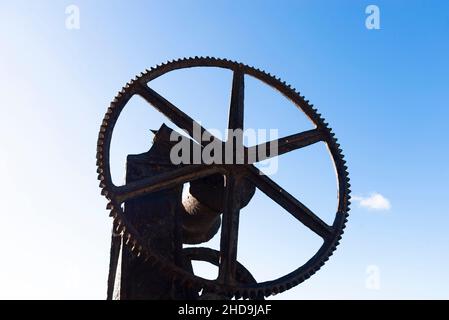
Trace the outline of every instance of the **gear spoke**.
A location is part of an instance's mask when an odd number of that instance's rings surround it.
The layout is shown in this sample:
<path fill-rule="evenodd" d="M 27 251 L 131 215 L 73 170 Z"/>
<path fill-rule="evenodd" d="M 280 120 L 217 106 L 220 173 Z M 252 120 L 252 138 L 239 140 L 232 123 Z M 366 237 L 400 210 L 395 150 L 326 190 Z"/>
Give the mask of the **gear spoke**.
<path fill-rule="evenodd" d="M 177 186 L 181 184 L 220 172 L 223 170 L 216 166 L 200 164 L 201 165 L 190 165 L 159 174 L 155 176 L 139 180 L 116 188 L 115 192 L 117 201 L 119 203 L 157 191 Z"/>
<path fill-rule="evenodd" d="M 137 82 L 136 87 L 136 93 L 146 100 L 150 104 L 154 106 L 157 110 L 163 114 L 177 126 L 182 129 L 189 133 L 192 138 L 200 144 L 204 146 L 206 143 L 202 141 L 203 134 L 206 133 L 206 136 L 212 136 L 216 139 L 218 139 L 201 126 L 201 125 L 170 102 L 160 95 L 155 91 L 144 84 Z"/>
<path fill-rule="evenodd" d="M 262 173 L 255 167 L 251 166 L 249 169 L 250 174 L 250 178 L 260 190 L 286 210 L 307 227 L 325 240 L 329 239 L 333 233 L 333 229 L 323 221 L 308 208 L 298 200 L 278 185 L 271 179 Z"/>
<path fill-rule="evenodd" d="M 225 183 L 224 208 L 220 244 L 220 254 L 221 252 L 218 279 L 221 283 L 228 284 L 232 284 L 235 280 L 237 257 L 238 230 L 239 220 L 239 205 L 238 196 L 239 194 L 237 184 L 238 182 L 233 174 L 229 174 L 225 176 Z"/>
<path fill-rule="evenodd" d="M 244 73 L 239 67 L 233 72 L 233 77 L 231 97 L 229 112 L 228 130 L 227 141 L 225 146 L 226 150 L 225 155 L 233 157 L 225 158 L 225 163 L 242 164 L 244 160 L 243 134 L 244 118 Z"/>
<path fill-rule="evenodd" d="M 317 129 L 314 129 L 306 131 L 300 133 L 291 135 L 275 140 L 267 142 L 254 146 L 247 148 L 246 160 L 248 158 L 248 163 L 252 163 L 261 161 L 298 149 L 314 144 L 321 141 L 325 141 L 325 137 L 321 130 Z M 275 147 L 274 154 L 270 149 L 271 147 Z"/>
<path fill-rule="evenodd" d="M 241 69 L 236 69 L 233 74 L 233 78 L 231 98 L 228 127 L 230 129 L 239 129 L 243 130 L 244 112 L 244 74 Z"/>

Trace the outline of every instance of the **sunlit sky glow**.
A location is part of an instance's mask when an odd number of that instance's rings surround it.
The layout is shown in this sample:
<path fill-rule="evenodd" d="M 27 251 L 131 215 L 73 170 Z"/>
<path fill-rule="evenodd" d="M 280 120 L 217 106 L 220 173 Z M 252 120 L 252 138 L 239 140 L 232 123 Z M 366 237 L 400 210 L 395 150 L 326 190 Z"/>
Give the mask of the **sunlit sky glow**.
<path fill-rule="evenodd" d="M 75 299 L 105 299 L 111 223 L 98 187 L 95 163 L 95 148 L 99 126 L 110 101 L 125 83 L 146 68 L 167 60 L 187 56 L 211 56 L 224 57 L 256 66 L 280 77 L 296 88 L 319 109 L 336 133 L 348 161 L 354 200 L 348 225 L 341 245 L 322 270 L 305 283 L 277 297 L 281 299 L 334 299 L 449 298 L 449 203 L 449 135 L 447 121 L 449 114 L 449 5 L 441 1 L 288 1 L 278 2 L 204 1 L 58 1 L 3 1 L 0 5 L 0 88 L 1 92 L 0 141 L 0 189 L 3 197 L 0 278 L 0 298 Z M 320 245 L 320 239 L 259 192 L 242 214 L 238 259 L 261 281 L 288 273 L 311 257 Z M 189 70 L 176 72 L 156 80 L 151 86 L 208 128 L 225 129 L 232 75 L 224 70 Z M 278 173 L 272 178 L 330 223 L 335 212 L 336 202 L 335 175 L 324 145 L 318 144 L 281 157 Z M 277 128 L 281 137 L 311 128 L 311 123 L 283 97 L 254 79 L 248 78 L 246 84 L 246 128 Z M 118 122 L 112 146 L 112 165 L 114 181 L 123 182 L 125 155 L 146 152 L 151 145 L 150 129 L 157 129 L 165 119 L 139 98 L 134 98 Z M 381 30 L 365 29 L 365 7 L 373 2 L 381 9 Z M 65 9 L 71 3 L 80 8 L 80 30 L 67 30 Z M 376 289 L 366 285 L 373 265 L 379 272 L 380 287 Z M 197 270 L 210 278 L 213 271 L 209 266 L 199 265 Z M 217 236 L 210 245 L 218 248 Z"/>

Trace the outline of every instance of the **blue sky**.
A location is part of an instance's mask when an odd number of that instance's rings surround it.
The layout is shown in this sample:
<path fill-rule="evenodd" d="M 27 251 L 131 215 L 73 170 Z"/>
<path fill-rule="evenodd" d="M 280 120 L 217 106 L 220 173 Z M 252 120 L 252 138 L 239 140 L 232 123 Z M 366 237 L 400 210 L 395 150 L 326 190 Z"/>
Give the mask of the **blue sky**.
<path fill-rule="evenodd" d="M 340 247 L 324 268 L 308 281 L 276 298 L 295 299 L 324 298 L 384 299 L 399 298 L 449 298 L 449 203 L 449 134 L 447 124 L 449 113 L 449 4 L 436 1 L 297 1 L 268 2 L 150 1 L 59 1 L 3 1 L 0 7 L 0 87 L 2 99 L 0 123 L 2 195 L 5 200 L 1 214 L 3 223 L 1 251 L 4 257 L 0 266 L 0 298 L 105 298 L 111 222 L 105 209 L 106 200 L 100 196 L 95 170 L 95 148 L 98 129 L 109 102 L 126 82 L 146 68 L 174 58 L 202 55 L 224 57 L 256 66 L 280 77 L 295 87 L 320 110 L 336 133 L 348 160 L 353 194 L 363 200 L 376 192 L 391 203 L 390 209 L 377 210 L 354 200 L 347 229 Z M 313 254 L 319 244 L 318 240 L 296 221 L 259 193 L 242 213 L 239 259 L 261 281 L 290 272 Z M 225 127 L 231 75 L 221 71 L 177 72 L 155 81 L 153 87 L 207 127 L 221 129 Z M 330 219 L 335 209 L 335 179 L 323 146 L 318 145 L 282 156 L 274 179 L 324 218 Z M 247 120 L 252 128 L 278 128 L 281 135 L 297 132 L 311 125 L 288 102 L 254 80 L 249 78 L 246 87 Z M 156 129 L 164 119 L 141 101 L 134 98 L 118 124 L 112 147 L 114 179 L 123 180 L 124 160 L 127 154 L 145 152 L 150 146 L 151 137 L 147 129 Z M 80 30 L 67 30 L 65 8 L 72 3 L 80 8 Z M 371 3 L 380 8 L 380 30 L 367 30 L 365 9 Z M 368 288 L 371 266 L 378 272 L 379 289 Z M 210 275 L 209 267 L 198 265 L 198 271 Z"/>

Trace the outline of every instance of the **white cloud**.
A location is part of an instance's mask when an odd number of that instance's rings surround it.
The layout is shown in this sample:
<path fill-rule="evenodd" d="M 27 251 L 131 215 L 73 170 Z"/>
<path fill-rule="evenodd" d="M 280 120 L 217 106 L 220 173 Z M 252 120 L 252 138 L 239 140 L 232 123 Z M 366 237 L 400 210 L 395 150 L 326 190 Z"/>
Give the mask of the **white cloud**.
<path fill-rule="evenodd" d="M 363 207 L 374 210 L 388 210 L 391 208 L 391 204 L 389 200 L 385 197 L 379 193 L 375 192 L 368 196 L 369 197 L 356 196 L 352 197 L 352 199 L 358 202 L 361 207 Z"/>

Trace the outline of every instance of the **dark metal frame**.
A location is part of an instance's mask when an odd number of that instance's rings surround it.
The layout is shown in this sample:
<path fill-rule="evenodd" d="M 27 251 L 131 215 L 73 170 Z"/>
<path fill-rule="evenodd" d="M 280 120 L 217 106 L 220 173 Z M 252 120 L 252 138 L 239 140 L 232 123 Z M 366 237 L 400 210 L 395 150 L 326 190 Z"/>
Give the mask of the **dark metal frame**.
<path fill-rule="evenodd" d="M 97 151 L 97 162 L 101 191 L 109 200 L 107 208 L 111 210 L 118 232 L 122 232 L 124 238 L 135 253 L 152 263 L 159 264 L 161 268 L 186 285 L 226 295 L 230 297 L 259 298 L 284 291 L 304 281 L 319 269 L 332 254 L 339 242 L 348 217 L 350 193 L 347 167 L 337 140 L 325 121 L 308 102 L 293 89 L 280 80 L 258 69 L 239 63 L 223 59 L 197 57 L 169 62 L 146 71 L 127 84 L 113 101 L 107 111 L 100 129 Z M 109 151 L 114 126 L 122 110 L 133 95 L 139 95 L 180 128 L 186 131 L 195 139 L 192 131 L 194 122 L 203 132 L 207 131 L 186 114 L 148 86 L 148 82 L 170 71 L 193 67 L 216 67 L 230 69 L 233 73 L 228 129 L 243 129 L 244 109 L 244 76 L 248 75 L 254 77 L 276 89 L 291 101 L 310 118 L 316 127 L 314 129 L 278 139 L 279 155 L 322 141 L 326 143 L 335 166 L 338 183 L 338 206 L 333 225 L 328 225 L 303 204 L 268 177 L 264 175 L 251 163 L 247 161 L 243 165 L 221 164 L 195 164 L 183 166 L 172 171 L 121 186 L 114 185 L 111 178 L 109 162 Z M 208 280 L 189 273 L 167 261 L 161 256 L 156 254 L 127 220 L 120 206 L 127 200 L 160 190 L 178 185 L 216 173 L 224 174 L 225 178 L 225 197 L 220 246 L 219 277 L 215 280 Z M 237 250 L 239 218 L 239 186 L 243 179 L 248 179 L 259 189 L 323 239 L 323 244 L 316 254 L 302 266 L 290 273 L 275 280 L 258 283 L 243 284 L 236 281 Z M 258 148 L 269 148 L 270 142 L 248 148 L 244 147 L 246 161 L 250 152 L 256 152 Z M 234 137 L 233 141 L 220 141 L 225 149 L 232 142 L 233 149 L 244 144 L 241 139 Z M 197 140 L 203 147 L 209 143 Z M 255 162 L 267 159 L 256 158 Z"/>

